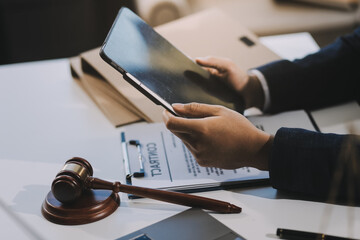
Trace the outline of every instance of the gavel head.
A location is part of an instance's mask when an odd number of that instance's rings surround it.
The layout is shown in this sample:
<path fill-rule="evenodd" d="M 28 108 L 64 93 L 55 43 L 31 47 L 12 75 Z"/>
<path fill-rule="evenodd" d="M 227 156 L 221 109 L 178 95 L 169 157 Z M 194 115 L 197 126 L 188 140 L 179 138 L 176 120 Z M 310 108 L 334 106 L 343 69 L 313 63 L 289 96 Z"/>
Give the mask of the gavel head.
<path fill-rule="evenodd" d="M 54 196 L 57 200 L 63 203 L 68 203 L 72 202 L 81 196 L 82 192 L 86 187 L 85 183 L 87 178 L 93 175 L 93 170 L 89 162 L 82 158 L 75 157 L 65 162 L 64 166 L 60 172 L 56 175 L 56 177 L 52 183 L 51 189 Z"/>

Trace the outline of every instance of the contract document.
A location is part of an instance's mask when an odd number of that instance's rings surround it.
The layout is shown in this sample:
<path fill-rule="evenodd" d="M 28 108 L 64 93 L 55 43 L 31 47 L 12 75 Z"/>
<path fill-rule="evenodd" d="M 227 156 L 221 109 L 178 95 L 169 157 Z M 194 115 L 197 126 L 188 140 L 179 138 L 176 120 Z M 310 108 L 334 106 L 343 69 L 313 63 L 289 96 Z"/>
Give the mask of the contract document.
<path fill-rule="evenodd" d="M 231 170 L 227 170 L 213 167 L 201 167 L 193 156 L 179 138 L 166 129 L 164 123 L 137 123 L 122 128 L 122 133 L 126 142 L 126 148 L 123 152 L 124 158 L 129 162 L 124 162 L 128 172 L 128 177 L 127 182 L 136 186 L 171 190 L 185 192 L 192 192 L 234 187 L 250 183 L 268 182 L 269 174 L 268 172 L 249 167 L 245 167 Z M 296 127 L 315 130 L 306 112 L 304 111 L 294 111 L 271 116 L 257 116 L 249 117 L 249 120 L 256 126 L 262 130 L 274 134 L 281 127 Z M 131 174 L 137 172 L 141 169 L 142 164 L 144 171 L 144 175 L 140 177 Z M 138 141 L 138 146 L 129 143 Z"/>

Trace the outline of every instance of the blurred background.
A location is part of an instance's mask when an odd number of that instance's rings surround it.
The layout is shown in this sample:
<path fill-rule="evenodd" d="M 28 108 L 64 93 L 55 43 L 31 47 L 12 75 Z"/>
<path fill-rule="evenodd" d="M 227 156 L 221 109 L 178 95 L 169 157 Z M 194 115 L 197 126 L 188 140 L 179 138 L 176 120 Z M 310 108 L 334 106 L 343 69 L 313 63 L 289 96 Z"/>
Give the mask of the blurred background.
<path fill-rule="evenodd" d="M 359 19 L 358 0 L 0 0 L 0 64 L 4 64 L 75 56 L 84 51 L 97 47 L 101 45 L 118 11 L 122 6 L 126 6 L 137 13 L 153 27 L 211 7 L 216 7 L 223 10 L 259 36 L 263 36 L 299 32 L 310 32 L 320 46 L 324 46 L 334 40 L 337 36 L 350 32 L 359 25 Z"/>

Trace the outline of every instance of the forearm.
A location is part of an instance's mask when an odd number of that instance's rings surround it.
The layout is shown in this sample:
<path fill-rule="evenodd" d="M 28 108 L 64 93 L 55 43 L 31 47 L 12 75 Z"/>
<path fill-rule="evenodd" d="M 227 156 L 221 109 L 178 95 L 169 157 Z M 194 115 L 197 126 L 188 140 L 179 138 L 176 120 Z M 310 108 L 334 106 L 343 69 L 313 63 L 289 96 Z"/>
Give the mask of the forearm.
<path fill-rule="evenodd" d="M 265 77 L 268 83 L 271 100 L 271 106 L 268 112 L 277 112 L 295 109 L 310 109 L 322 107 L 346 101 L 355 100 L 360 100 L 360 72 L 357 64 L 360 60 L 360 28 L 350 35 L 340 38 L 332 44 L 322 49 L 318 52 L 292 62 L 283 60 L 267 64 L 257 68 Z"/>
<path fill-rule="evenodd" d="M 336 191 L 338 196 L 346 199 L 348 190 L 354 192 L 359 202 L 360 199 L 360 191 L 358 189 L 360 182 L 360 176 L 349 180 L 353 170 L 360 171 L 360 150 L 359 137 L 348 135 L 325 134 L 299 129 L 282 128 L 275 135 L 269 166 L 270 178 L 272 186 L 277 189 L 326 198 L 332 191 Z M 357 168 L 351 167 L 348 157 L 349 151 L 343 151 L 344 144 L 356 153 L 351 159 Z M 339 180 L 334 176 L 340 176 Z"/>

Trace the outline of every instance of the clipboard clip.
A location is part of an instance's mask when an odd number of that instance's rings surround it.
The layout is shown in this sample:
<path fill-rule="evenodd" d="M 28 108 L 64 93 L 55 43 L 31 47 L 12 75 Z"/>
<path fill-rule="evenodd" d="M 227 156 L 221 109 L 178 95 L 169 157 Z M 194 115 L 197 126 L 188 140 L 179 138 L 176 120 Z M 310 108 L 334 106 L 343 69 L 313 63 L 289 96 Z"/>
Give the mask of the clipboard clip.
<path fill-rule="evenodd" d="M 127 144 L 125 137 L 125 132 L 121 132 L 121 141 L 122 149 L 123 159 L 125 170 L 126 179 L 127 183 L 131 183 L 131 177 L 144 177 L 145 175 L 144 167 L 143 162 L 143 158 L 141 149 L 141 145 L 139 141 L 137 140 L 130 140 L 128 144 L 133 145 L 137 147 L 139 164 L 140 166 L 140 170 L 137 172 L 131 173 L 130 167 L 130 163 L 128 151 Z"/>
<path fill-rule="evenodd" d="M 132 176 L 130 169 L 130 165 L 128 153 L 127 144 L 125 137 L 125 132 L 121 132 L 121 140 L 122 152 L 124 165 L 125 169 L 126 181 L 128 184 L 131 180 L 131 176 Z"/>
<path fill-rule="evenodd" d="M 144 167 L 143 163 L 143 159 L 142 155 L 141 146 L 140 142 L 137 140 L 130 140 L 129 143 L 131 145 L 133 145 L 137 147 L 138 155 L 138 159 L 140 167 L 140 170 L 137 172 L 132 173 L 133 177 L 144 177 L 145 175 Z"/>

